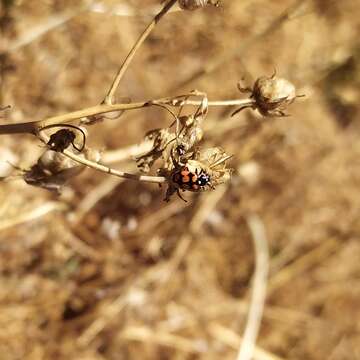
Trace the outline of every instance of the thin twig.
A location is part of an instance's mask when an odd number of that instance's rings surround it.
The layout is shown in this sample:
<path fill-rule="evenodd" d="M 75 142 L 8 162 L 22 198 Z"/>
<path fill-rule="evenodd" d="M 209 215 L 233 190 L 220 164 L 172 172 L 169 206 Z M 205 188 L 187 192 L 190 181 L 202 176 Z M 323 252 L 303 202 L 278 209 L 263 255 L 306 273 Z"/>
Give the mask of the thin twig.
<path fill-rule="evenodd" d="M 259 217 L 252 215 L 247 218 L 247 222 L 252 236 L 254 245 L 256 262 L 255 272 L 249 312 L 246 326 L 241 347 L 236 360 L 252 360 L 256 344 L 256 340 L 258 335 L 263 314 L 266 294 L 267 282 L 269 267 L 269 251 L 264 226 Z"/>
<path fill-rule="evenodd" d="M 156 183 L 159 184 L 166 182 L 168 180 L 164 177 L 158 176 L 149 176 L 133 174 L 114 169 L 104 165 L 87 159 L 81 156 L 75 154 L 65 149 L 62 153 L 74 161 L 78 163 L 96 170 L 101 172 L 119 177 L 142 182 Z M 39 137 L 46 145 L 49 139 L 47 135 L 43 134 L 39 134 Z"/>
<path fill-rule="evenodd" d="M 161 19 L 170 9 L 176 2 L 178 0 L 169 0 L 162 9 L 154 18 L 141 35 L 125 59 L 118 72 L 103 102 L 103 103 L 108 104 L 112 104 L 113 102 L 115 93 L 120 83 L 120 82 L 138 50 L 156 25 Z"/>
<path fill-rule="evenodd" d="M 270 278 L 269 283 L 268 289 L 270 293 L 272 293 L 290 281 L 296 276 L 303 273 L 308 269 L 315 265 L 320 263 L 325 259 L 335 252 L 342 244 L 335 238 L 331 238 L 326 241 L 321 243 L 316 247 L 308 252 L 304 254 Z"/>
<path fill-rule="evenodd" d="M 166 178 L 159 176 L 150 176 L 140 175 L 128 173 L 108 167 L 99 163 L 94 162 L 77 155 L 69 151 L 64 150 L 64 154 L 71 159 L 81 164 L 107 174 L 113 175 L 118 177 L 136 181 L 154 183 L 160 184 L 166 182 Z"/>
<path fill-rule="evenodd" d="M 241 344 L 242 344 L 243 340 L 240 336 L 231 329 L 224 326 L 218 323 L 211 323 L 208 328 L 212 336 L 217 340 L 229 346 L 234 349 L 238 349 Z M 263 349 L 257 346 L 254 348 L 253 359 L 256 360 L 285 360 L 278 356 Z"/>
<path fill-rule="evenodd" d="M 0 221 L 0 231 L 32 221 L 41 218 L 46 215 L 54 211 L 61 211 L 66 209 L 66 204 L 59 202 L 49 202 L 44 204 L 43 204 L 37 208 L 31 209 L 30 211 L 20 214 L 19 214 L 12 218 L 8 218 Z"/>
<path fill-rule="evenodd" d="M 123 103 L 110 105 L 102 104 L 87 108 L 68 113 L 47 118 L 43 120 L 19 123 L 15 124 L 8 124 L 0 125 L 0 135 L 7 134 L 30 134 L 35 135 L 45 127 L 67 123 L 84 118 L 122 110 L 132 110 L 139 109 L 151 106 L 155 104 L 162 104 L 170 105 L 166 102 L 169 99 L 157 99 L 148 101 L 124 104 Z M 253 99 L 238 99 L 219 101 L 209 101 L 207 106 L 249 106 L 253 103 Z M 186 105 L 201 106 L 201 100 L 189 100 L 187 101 L 179 102 L 171 105 L 177 107 Z"/>

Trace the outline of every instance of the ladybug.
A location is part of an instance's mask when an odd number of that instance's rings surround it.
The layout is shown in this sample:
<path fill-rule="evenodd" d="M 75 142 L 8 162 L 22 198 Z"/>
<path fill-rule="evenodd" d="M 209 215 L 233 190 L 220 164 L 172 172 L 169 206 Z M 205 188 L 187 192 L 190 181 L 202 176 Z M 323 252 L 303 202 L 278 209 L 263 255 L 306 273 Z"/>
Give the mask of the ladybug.
<path fill-rule="evenodd" d="M 211 179 L 209 175 L 202 168 L 199 172 L 196 168 L 194 173 L 189 170 L 188 166 L 183 166 L 172 175 L 172 181 L 179 186 L 182 190 L 194 191 L 194 192 L 203 190 L 207 185 L 211 185 Z"/>

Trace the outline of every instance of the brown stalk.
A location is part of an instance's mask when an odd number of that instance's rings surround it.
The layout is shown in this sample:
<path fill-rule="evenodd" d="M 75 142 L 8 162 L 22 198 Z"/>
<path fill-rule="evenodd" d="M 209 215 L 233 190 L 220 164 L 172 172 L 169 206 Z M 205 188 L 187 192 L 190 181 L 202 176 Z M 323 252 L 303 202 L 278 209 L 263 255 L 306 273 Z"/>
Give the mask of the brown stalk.
<path fill-rule="evenodd" d="M 108 105 L 113 103 L 115 93 L 126 71 L 133 59 L 137 51 L 141 46 L 151 32 L 155 27 L 156 25 L 161 19 L 171 8 L 178 0 L 169 0 L 165 5 L 162 10 L 158 13 L 150 23 L 141 35 L 125 59 L 118 72 L 103 102 L 103 103 Z"/>
<path fill-rule="evenodd" d="M 155 105 L 164 104 L 169 98 L 162 98 L 162 99 L 126 104 L 116 104 L 110 105 L 106 104 L 102 104 L 68 113 L 47 118 L 43 120 L 13 124 L 8 124 L 0 125 L 0 135 L 11 134 L 28 134 L 37 135 L 42 129 L 51 125 L 58 125 L 67 123 L 78 120 L 82 118 L 109 113 L 121 110 L 125 111 L 139 109 Z M 239 99 L 219 101 L 209 101 L 208 106 L 249 106 L 254 103 L 254 99 Z M 187 100 L 180 103 L 175 103 L 171 105 L 177 107 L 187 105 L 199 106 L 202 102 L 199 100 Z"/>

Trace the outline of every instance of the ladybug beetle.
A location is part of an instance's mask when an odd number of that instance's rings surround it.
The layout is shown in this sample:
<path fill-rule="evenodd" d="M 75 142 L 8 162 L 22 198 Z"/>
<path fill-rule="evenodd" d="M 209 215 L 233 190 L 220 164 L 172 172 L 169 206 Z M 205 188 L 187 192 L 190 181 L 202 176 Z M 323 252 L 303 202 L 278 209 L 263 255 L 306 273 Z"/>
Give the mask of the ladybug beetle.
<path fill-rule="evenodd" d="M 184 166 L 174 173 L 172 177 L 172 181 L 179 186 L 180 189 L 191 191 L 199 191 L 203 190 L 205 186 L 209 185 L 211 186 L 210 182 L 211 180 L 209 175 L 201 168 L 200 173 L 197 168 L 194 173 L 189 170 L 188 166 Z"/>

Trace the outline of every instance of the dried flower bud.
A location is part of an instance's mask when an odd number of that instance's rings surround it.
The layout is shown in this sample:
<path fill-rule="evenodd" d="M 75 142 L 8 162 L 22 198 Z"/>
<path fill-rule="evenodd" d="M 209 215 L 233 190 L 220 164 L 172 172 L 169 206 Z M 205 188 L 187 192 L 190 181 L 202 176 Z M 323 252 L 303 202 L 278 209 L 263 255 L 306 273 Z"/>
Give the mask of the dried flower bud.
<path fill-rule="evenodd" d="M 59 193 L 61 192 L 61 188 L 72 178 L 76 176 L 86 168 L 82 165 L 80 165 L 62 154 L 51 150 L 47 150 L 41 155 L 36 164 L 32 166 L 30 170 L 25 171 L 23 176 L 24 180 L 27 184 L 44 188 Z"/>
<path fill-rule="evenodd" d="M 174 142 L 174 135 L 170 134 L 169 129 L 155 129 L 148 132 L 145 136 L 145 141 L 153 141 L 153 144 L 151 150 L 143 155 L 136 158 L 137 165 L 140 170 L 145 173 L 149 173 L 150 169 L 156 160 L 162 157 L 167 159 L 169 156 L 167 149 L 167 144 Z"/>
<path fill-rule="evenodd" d="M 273 76 L 271 77 L 261 77 L 255 82 L 252 94 L 252 96 L 256 102 L 256 106 L 262 115 L 267 116 L 285 116 L 284 109 L 289 105 L 296 99 L 296 91 L 295 87 L 292 83 L 285 79 Z"/>
<path fill-rule="evenodd" d="M 204 7 L 208 5 L 219 6 L 219 1 L 213 0 L 178 0 L 178 3 L 181 9 L 186 10 L 190 10 L 190 11 L 198 9 Z"/>
<path fill-rule="evenodd" d="M 296 90 L 294 85 L 286 79 L 278 78 L 274 74 L 270 77 L 261 77 L 257 79 L 252 89 L 248 87 L 242 87 L 239 82 L 238 87 L 239 91 L 243 93 L 251 93 L 250 98 L 252 101 L 236 110 L 232 113 L 232 116 L 247 108 L 257 109 L 263 116 L 274 117 L 288 116 L 286 115 L 285 110 L 297 97 L 301 97 L 305 95 L 296 95 Z"/>

